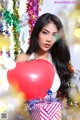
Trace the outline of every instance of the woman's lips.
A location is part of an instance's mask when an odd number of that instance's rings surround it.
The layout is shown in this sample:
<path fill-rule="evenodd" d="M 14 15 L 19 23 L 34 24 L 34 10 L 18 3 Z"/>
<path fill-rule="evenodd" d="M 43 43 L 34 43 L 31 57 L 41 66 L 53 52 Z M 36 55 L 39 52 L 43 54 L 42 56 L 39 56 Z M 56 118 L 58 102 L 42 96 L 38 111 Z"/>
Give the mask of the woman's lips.
<path fill-rule="evenodd" d="M 44 44 L 45 49 L 46 48 L 49 48 L 50 46 L 50 44 Z"/>

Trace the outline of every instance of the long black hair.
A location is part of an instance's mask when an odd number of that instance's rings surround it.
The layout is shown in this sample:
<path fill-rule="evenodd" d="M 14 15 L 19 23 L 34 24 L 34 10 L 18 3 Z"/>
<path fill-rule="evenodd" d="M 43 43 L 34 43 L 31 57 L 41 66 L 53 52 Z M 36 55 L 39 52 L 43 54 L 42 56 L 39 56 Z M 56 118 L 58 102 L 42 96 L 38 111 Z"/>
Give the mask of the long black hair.
<path fill-rule="evenodd" d="M 32 52 L 37 52 L 38 48 L 39 50 L 38 40 L 38 36 L 44 26 L 49 23 L 52 22 L 55 24 L 59 32 L 61 29 L 62 33 L 60 34 L 61 36 L 59 38 L 58 42 L 55 42 L 51 49 L 50 48 L 50 52 L 52 57 L 53 62 L 55 65 L 58 73 L 61 80 L 61 84 L 60 88 L 58 92 L 63 97 L 68 97 L 68 90 L 67 92 L 69 85 L 68 87 L 68 82 L 72 76 L 72 72 L 69 70 L 68 65 L 69 62 L 71 58 L 70 59 L 70 54 L 69 49 L 66 43 L 65 38 L 63 27 L 62 23 L 58 17 L 57 16 L 50 13 L 46 13 L 42 15 L 41 15 L 36 22 L 36 23 L 32 31 L 32 33 L 30 39 L 30 44 L 28 49 L 26 53 L 29 54 L 34 53 Z"/>

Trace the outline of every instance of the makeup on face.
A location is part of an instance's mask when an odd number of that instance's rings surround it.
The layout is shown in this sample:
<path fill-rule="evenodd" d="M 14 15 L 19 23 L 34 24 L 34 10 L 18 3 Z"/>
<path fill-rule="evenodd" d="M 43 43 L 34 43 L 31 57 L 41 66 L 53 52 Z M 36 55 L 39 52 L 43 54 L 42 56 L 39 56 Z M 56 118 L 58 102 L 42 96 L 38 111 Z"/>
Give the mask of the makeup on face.
<path fill-rule="evenodd" d="M 38 39 L 38 43 L 41 49 L 45 51 L 49 50 L 53 45 L 53 44 L 59 40 L 58 37 L 58 31 L 56 25 L 52 23 L 47 24 L 49 25 L 44 26 L 40 33 L 39 34 Z"/>

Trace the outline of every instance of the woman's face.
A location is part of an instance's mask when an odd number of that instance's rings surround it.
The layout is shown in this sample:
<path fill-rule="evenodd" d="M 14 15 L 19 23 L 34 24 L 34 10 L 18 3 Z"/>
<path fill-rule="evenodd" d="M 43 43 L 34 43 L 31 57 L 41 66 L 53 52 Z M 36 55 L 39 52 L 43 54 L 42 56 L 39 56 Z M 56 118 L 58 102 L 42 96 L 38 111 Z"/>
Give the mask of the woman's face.
<path fill-rule="evenodd" d="M 53 45 L 56 41 L 58 31 L 56 25 L 55 24 L 51 22 L 51 23 L 48 24 L 44 26 L 39 34 L 38 38 L 38 42 L 40 49 L 41 50 L 45 52 L 49 51 L 49 50 Z"/>

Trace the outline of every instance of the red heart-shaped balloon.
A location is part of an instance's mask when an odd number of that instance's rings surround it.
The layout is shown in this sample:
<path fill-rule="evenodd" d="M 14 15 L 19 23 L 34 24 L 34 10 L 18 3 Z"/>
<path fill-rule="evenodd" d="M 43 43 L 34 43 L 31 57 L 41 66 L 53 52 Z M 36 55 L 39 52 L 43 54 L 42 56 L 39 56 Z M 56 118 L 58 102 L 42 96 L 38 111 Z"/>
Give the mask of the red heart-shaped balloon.
<path fill-rule="evenodd" d="M 16 67 L 14 69 L 10 70 L 8 70 L 7 75 L 8 80 L 10 85 L 16 88 L 16 84 L 17 86 L 19 91 L 23 93 L 25 97 L 25 99 L 29 100 L 32 99 L 37 98 L 35 99 L 40 99 L 44 97 L 47 93 L 48 90 L 50 89 L 53 82 L 54 76 L 54 69 L 50 62 L 49 62 L 46 60 L 40 59 L 36 59 L 38 60 L 35 60 L 23 62 L 16 63 Z"/>

